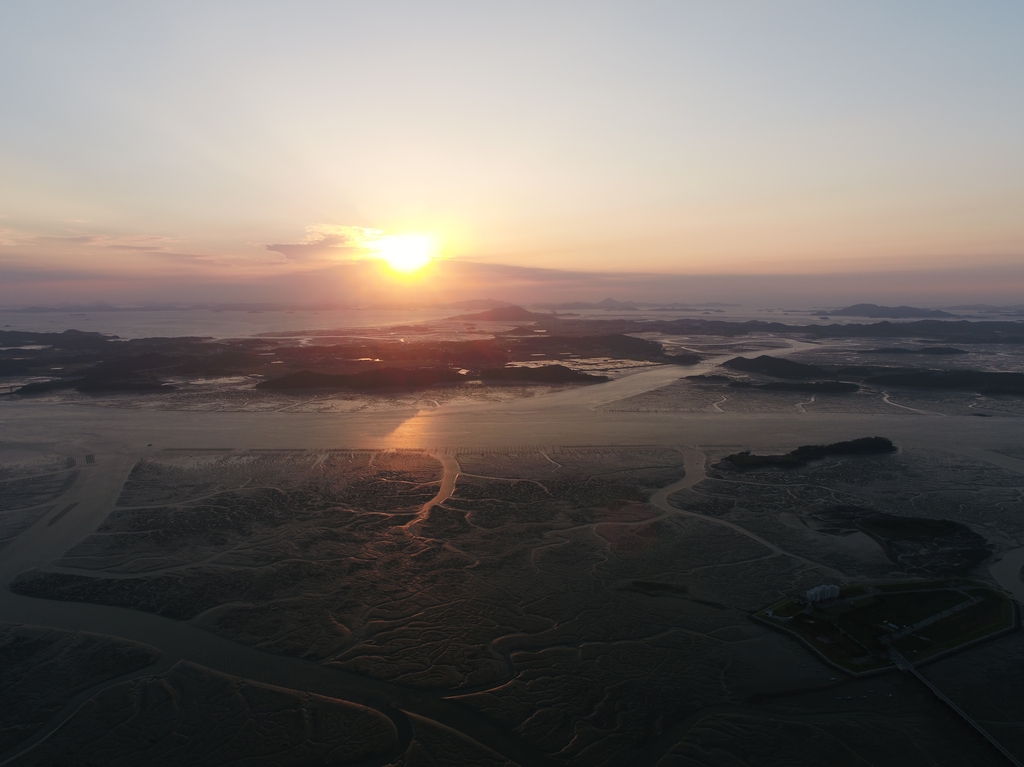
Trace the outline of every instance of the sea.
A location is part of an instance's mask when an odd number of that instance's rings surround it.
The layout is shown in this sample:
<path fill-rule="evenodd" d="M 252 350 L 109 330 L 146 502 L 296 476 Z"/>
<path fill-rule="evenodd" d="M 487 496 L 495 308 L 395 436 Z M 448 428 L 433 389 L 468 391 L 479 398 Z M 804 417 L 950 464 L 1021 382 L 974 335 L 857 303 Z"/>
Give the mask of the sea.
<path fill-rule="evenodd" d="M 129 310 L 71 312 L 55 311 L 0 311 L 0 329 L 39 332 L 62 332 L 69 329 L 97 332 L 125 339 L 161 337 L 201 337 L 222 339 L 307 331 L 314 332 L 414 324 L 439 320 L 456 313 L 451 309 L 428 309 L 399 310 L 341 309 L 315 311 L 303 309 L 254 311 L 192 309 L 186 310 Z"/>

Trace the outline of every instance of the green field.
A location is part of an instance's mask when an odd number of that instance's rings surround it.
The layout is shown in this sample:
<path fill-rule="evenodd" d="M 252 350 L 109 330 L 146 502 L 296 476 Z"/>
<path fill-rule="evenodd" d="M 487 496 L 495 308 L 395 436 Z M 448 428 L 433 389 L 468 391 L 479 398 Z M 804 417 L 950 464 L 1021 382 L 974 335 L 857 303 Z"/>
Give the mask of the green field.
<path fill-rule="evenodd" d="M 977 583 L 955 579 L 902 583 L 868 584 L 843 588 L 838 599 L 827 603 L 808 605 L 798 598 L 784 600 L 756 614 L 757 619 L 797 636 L 830 661 L 854 674 L 890 667 L 889 647 L 893 648 L 914 663 L 1011 628 L 1017 620 L 1013 602 L 1002 593 Z M 934 618 L 948 609 L 954 612 L 939 619 Z"/>

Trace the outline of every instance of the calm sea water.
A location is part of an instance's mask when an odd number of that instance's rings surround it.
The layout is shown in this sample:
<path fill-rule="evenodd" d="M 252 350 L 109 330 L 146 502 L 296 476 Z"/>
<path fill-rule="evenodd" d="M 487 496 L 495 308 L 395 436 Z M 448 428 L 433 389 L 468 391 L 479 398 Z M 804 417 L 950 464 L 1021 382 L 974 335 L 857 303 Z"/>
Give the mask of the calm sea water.
<path fill-rule="evenodd" d="M 198 336 L 220 338 L 235 338 L 275 332 L 312 331 L 368 327 L 383 327 L 437 320 L 459 312 L 449 309 L 423 309 L 419 310 L 335 310 L 313 311 L 308 310 L 255 312 L 195 310 L 183 311 L 112 311 L 23 313 L 0 310 L 0 329 L 40 332 L 62 332 L 69 329 L 100 332 L 126 338 Z"/>
<path fill-rule="evenodd" d="M 42 332 L 62 332 L 69 329 L 100 332 L 125 338 L 194 336 L 218 338 L 237 338 L 271 333 L 378 328 L 435 321 L 473 311 L 438 308 L 396 310 L 365 309 L 307 310 L 230 311 L 196 310 L 160 311 L 17 312 L 0 310 L 0 329 Z M 728 310 L 660 311 L 648 308 L 635 311 L 580 310 L 564 314 L 565 318 L 588 319 L 672 320 L 682 318 L 737 321 L 756 320 L 788 324 L 871 323 L 879 321 L 860 318 L 827 318 L 805 310 L 770 310 L 731 306 Z M 503 326 L 512 326 L 520 323 L 494 323 Z M 892 322 L 907 322 L 912 320 L 888 320 Z M 491 323 L 481 323 L 484 328 Z"/>

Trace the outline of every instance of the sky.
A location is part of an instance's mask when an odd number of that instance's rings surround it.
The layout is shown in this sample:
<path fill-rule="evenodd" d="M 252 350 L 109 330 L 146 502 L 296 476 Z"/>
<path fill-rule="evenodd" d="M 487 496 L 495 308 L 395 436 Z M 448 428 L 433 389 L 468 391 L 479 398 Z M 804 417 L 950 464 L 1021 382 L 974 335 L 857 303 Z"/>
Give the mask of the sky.
<path fill-rule="evenodd" d="M 67 2 L 0 0 L 0 304 L 152 300 L 370 302 L 427 293 L 456 300 L 484 296 L 516 301 L 588 298 L 775 301 L 1024 302 L 1024 5 L 1019 2 L 598 2 Z M 410 234 L 429 239 L 439 260 L 414 275 L 376 268 L 381 244 Z"/>

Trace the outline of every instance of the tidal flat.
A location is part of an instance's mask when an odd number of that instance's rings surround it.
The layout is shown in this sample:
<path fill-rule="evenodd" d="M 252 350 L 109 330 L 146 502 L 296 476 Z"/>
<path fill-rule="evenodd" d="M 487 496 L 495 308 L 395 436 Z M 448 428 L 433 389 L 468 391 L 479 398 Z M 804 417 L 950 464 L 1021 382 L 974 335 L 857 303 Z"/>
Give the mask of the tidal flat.
<path fill-rule="evenodd" d="M 802 340 L 711 338 L 704 366 L 646 363 L 601 384 L 533 390 L 530 396 L 452 399 L 422 406 L 431 389 L 380 409 L 258 412 L 242 408 L 211 412 L 138 407 L 142 394 L 1 402 L 0 511 L 4 527 L 0 567 L 5 681 L 46 703 L 31 720 L 4 714 L 4 758 L 18 765 L 85 762 L 433 765 L 636 765 L 1001 764 L 1004 758 L 916 679 L 896 670 L 861 679 L 845 673 L 794 638 L 752 619 L 757 612 L 821 584 L 899 583 L 954 577 L 1021 596 L 1020 569 L 1000 567 L 1024 551 L 1024 433 L 1012 406 L 977 418 L 979 394 L 909 390 L 811 395 L 691 380 L 695 375 L 737 375 L 716 365 L 744 349 L 785 356 L 833 354 Z M 1024 756 L 1020 631 L 1014 631 L 923 665 L 919 670 L 1011 751 Z M 732 471 L 721 461 L 740 451 L 783 455 L 797 448 L 873 436 L 889 437 L 898 451 L 880 455 L 829 455 L 798 467 Z M 61 686 L 64 668 L 76 668 L 78 683 Z"/>

